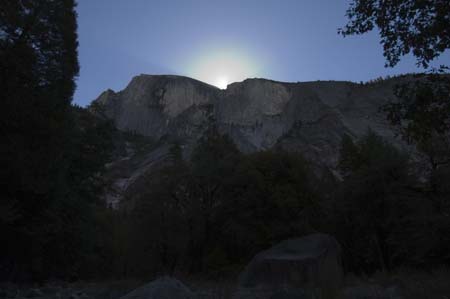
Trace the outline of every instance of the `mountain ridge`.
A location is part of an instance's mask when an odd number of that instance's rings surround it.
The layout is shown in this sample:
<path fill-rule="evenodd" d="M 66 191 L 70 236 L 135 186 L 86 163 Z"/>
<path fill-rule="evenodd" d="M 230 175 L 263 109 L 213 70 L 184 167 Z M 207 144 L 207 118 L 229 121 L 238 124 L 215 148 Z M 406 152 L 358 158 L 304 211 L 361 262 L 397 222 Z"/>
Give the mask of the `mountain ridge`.
<path fill-rule="evenodd" d="M 333 171 L 336 169 L 341 141 L 345 134 L 357 140 L 370 129 L 402 149 L 407 147 L 402 141 L 395 137 L 395 133 L 379 108 L 382 104 L 395 99 L 392 88 L 406 78 L 400 77 L 368 84 L 361 84 L 345 81 L 319 81 L 288 83 L 261 78 L 254 78 L 230 84 L 223 90 L 205 83 L 188 77 L 172 75 L 140 75 L 134 77 L 123 91 L 116 92 L 109 90 L 102 93 L 94 102 L 102 106 L 106 116 L 113 120 L 119 130 L 148 137 L 159 142 L 160 146 L 152 149 L 141 163 L 135 162 L 129 172 L 134 182 L 144 173 L 153 167 L 152 156 L 160 160 L 168 150 L 167 144 L 175 141 L 183 145 L 185 156 L 189 156 L 190 151 L 212 121 L 222 134 L 228 134 L 242 152 L 252 152 L 277 148 L 299 152 L 315 166 Z M 121 188 L 126 191 L 130 186 L 121 179 Z M 133 161 L 132 154 L 127 157 Z"/>
<path fill-rule="evenodd" d="M 230 84 L 223 90 L 198 80 L 183 76 L 173 75 L 156 75 L 140 74 L 132 79 L 125 89 L 116 92 L 109 89 L 104 92 L 94 101 L 105 108 L 106 115 L 114 121 L 120 130 L 129 131 L 158 139 L 166 135 L 178 136 L 182 140 L 194 136 L 192 130 L 207 118 L 207 114 L 211 113 L 223 131 L 235 136 L 245 134 L 253 146 L 253 150 L 266 149 L 273 146 L 278 138 L 298 127 L 299 123 L 311 125 L 322 122 L 331 115 L 349 129 L 347 133 L 354 137 L 360 136 L 368 127 L 392 139 L 391 129 L 387 129 L 388 123 L 382 119 L 378 108 L 388 100 L 394 99 L 392 90 L 396 82 L 403 79 L 390 79 L 374 84 L 363 85 L 348 81 L 332 81 L 284 82 L 261 78 L 252 78 Z M 239 127 L 246 127 L 247 131 L 236 130 Z M 255 133 L 249 133 L 250 128 Z M 237 145 L 245 148 L 241 143 Z"/>

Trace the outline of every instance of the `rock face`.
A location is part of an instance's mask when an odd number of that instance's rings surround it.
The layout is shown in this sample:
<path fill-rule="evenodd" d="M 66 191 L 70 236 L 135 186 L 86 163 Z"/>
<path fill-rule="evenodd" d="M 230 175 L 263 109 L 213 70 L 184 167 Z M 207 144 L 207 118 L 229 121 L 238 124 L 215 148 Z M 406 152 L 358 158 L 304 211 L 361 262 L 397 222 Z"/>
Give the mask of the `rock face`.
<path fill-rule="evenodd" d="M 313 234 L 302 238 L 286 240 L 271 248 L 256 255 L 247 266 L 241 275 L 239 281 L 241 287 L 247 288 L 251 288 L 263 286 L 269 286 L 278 288 L 282 287 L 305 288 L 326 288 L 337 289 L 341 286 L 343 278 L 343 273 L 341 265 L 340 251 L 340 247 L 336 240 L 332 237 L 324 234 Z"/>
<path fill-rule="evenodd" d="M 196 80 L 179 76 L 163 76 L 141 75 L 134 78 L 125 89 L 117 93 L 110 90 L 103 92 L 96 101 L 104 107 L 107 116 L 113 119 L 120 130 L 135 132 L 156 139 L 169 136 L 188 144 L 199 137 L 208 121 L 214 120 L 221 130 L 231 136 L 240 149 L 246 152 L 272 148 L 278 146 L 291 150 L 301 151 L 307 159 L 332 168 L 336 165 L 341 137 L 346 134 L 356 138 L 366 133 L 369 128 L 393 142 L 399 144 L 379 108 L 386 101 L 393 98 L 392 89 L 402 79 L 393 79 L 371 84 L 363 85 L 349 82 L 327 81 L 296 83 L 284 83 L 261 79 L 250 79 L 229 85 L 225 91 Z"/>
<path fill-rule="evenodd" d="M 119 204 L 123 196 L 140 177 L 167 154 L 168 144 L 175 139 L 184 149 L 184 153 L 188 155 L 193 145 L 212 122 L 216 124 L 220 131 L 229 135 L 241 151 L 246 152 L 276 148 L 301 152 L 303 156 L 319 169 L 335 170 L 337 163 L 342 136 L 346 134 L 354 138 L 362 137 L 369 128 L 400 147 L 405 147 L 396 137 L 379 109 L 382 104 L 393 98 L 393 87 L 405 78 L 397 78 L 364 85 L 348 82 L 326 81 L 295 83 L 285 83 L 262 79 L 250 79 L 229 85 L 225 91 L 202 82 L 187 77 L 164 75 L 140 75 L 133 78 L 127 87 L 119 92 L 108 90 L 102 93 L 95 101 L 98 106 L 103 108 L 105 115 L 113 120 L 119 130 L 130 133 L 143 135 L 155 141 L 159 146 L 150 149 L 136 157 L 133 150 L 117 159 L 112 166 L 113 172 L 118 174 L 111 179 L 111 188 L 118 191 L 106 196 L 111 205 Z M 133 148 L 126 143 L 124 148 Z"/>
<path fill-rule="evenodd" d="M 157 139 L 166 135 L 176 135 L 182 138 L 186 138 L 196 134 L 196 128 L 205 118 L 205 114 L 211 109 L 211 105 L 217 97 L 219 89 L 204 83 L 189 78 L 177 76 L 161 76 L 141 75 L 133 78 L 129 84 L 123 91 L 116 93 L 111 90 L 107 90 L 100 95 L 96 102 L 104 106 L 106 115 L 114 120 L 117 128 Z"/>
<path fill-rule="evenodd" d="M 395 142 L 394 135 L 379 108 L 384 103 L 393 98 L 392 89 L 394 82 L 387 82 L 365 86 L 348 82 L 336 82 L 332 81 L 322 82 L 287 83 L 276 82 L 262 79 L 251 79 L 238 83 L 231 84 L 224 92 L 223 96 L 215 105 L 216 118 L 222 129 L 229 134 L 242 150 L 253 151 L 272 148 L 277 146 L 290 150 L 302 152 L 306 159 L 331 168 L 336 166 L 341 138 L 345 133 L 356 139 L 366 133 L 369 127 L 379 134 Z"/>
<path fill-rule="evenodd" d="M 192 299 L 196 298 L 195 294 L 189 290 L 186 286 L 179 281 L 175 279 L 167 277 L 163 277 L 141 287 L 134 290 L 121 298 L 122 299 Z"/>

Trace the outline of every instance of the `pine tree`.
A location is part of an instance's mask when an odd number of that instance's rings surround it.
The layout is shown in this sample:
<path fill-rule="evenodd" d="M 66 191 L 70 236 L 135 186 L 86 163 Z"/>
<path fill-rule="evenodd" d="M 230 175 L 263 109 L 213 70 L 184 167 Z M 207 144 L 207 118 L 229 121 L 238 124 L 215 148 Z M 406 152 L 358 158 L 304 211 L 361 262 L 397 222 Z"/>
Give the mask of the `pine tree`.
<path fill-rule="evenodd" d="M 66 237 L 58 233 L 61 226 L 65 226 L 67 232 L 73 229 L 65 224 L 75 219 L 70 213 L 62 217 L 61 213 L 67 213 L 69 206 L 77 206 L 70 200 L 69 191 L 68 170 L 70 166 L 70 139 L 73 122 L 70 105 L 75 86 L 74 80 L 78 72 L 76 21 L 75 5 L 73 0 L 49 1 L 29 1 L 7 0 L 0 3 L 0 97 L 2 101 L 0 112 L 0 130 L 3 140 L 0 155 L 0 165 L 2 180 L 1 196 L 15 215 L 10 220 L 1 224 L 2 245 L 0 263 L 5 265 L 6 270 L 1 273 L 9 279 L 18 278 L 18 273 L 25 274 L 22 278 L 43 277 L 45 272 L 54 270 L 52 266 L 58 263 L 66 263 L 71 266 L 70 256 L 61 253 L 71 245 L 58 243 Z"/>

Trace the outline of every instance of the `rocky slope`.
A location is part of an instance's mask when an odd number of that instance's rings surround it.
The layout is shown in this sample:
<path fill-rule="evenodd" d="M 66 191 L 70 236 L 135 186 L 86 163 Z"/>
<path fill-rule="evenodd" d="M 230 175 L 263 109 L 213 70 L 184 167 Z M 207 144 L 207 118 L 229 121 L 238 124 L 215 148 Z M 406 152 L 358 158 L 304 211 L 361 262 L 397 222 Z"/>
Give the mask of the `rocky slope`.
<path fill-rule="evenodd" d="M 209 122 L 214 121 L 222 132 L 229 134 L 242 151 L 249 152 L 277 147 L 302 152 L 305 157 L 317 165 L 332 169 L 336 166 L 341 138 L 345 134 L 357 138 L 366 133 L 369 128 L 396 144 L 401 145 L 379 109 L 381 105 L 393 97 L 393 87 L 405 78 L 391 79 L 369 84 L 360 84 L 336 81 L 324 81 L 293 83 L 285 83 L 262 79 L 251 79 L 231 84 L 224 90 L 187 77 L 158 75 L 141 75 L 133 78 L 127 87 L 119 92 L 108 90 L 102 93 L 95 102 L 104 107 L 105 114 L 112 119 L 120 130 L 146 136 L 159 142 L 159 146 L 152 147 L 152 151 L 143 154 L 142 159 L 127 167 L 131 169 L 125 178 L 120 178 L 121 191 L 126 190 L 139 175 L 152 164 L 152 157 L 159 159 L 164 154 L 168 141 L 177 140 L 183 144 L 188 153 L 193 143 L 198 139 Z M 123 156 L 120 161 L 134 160 L 133 151 Z"/>

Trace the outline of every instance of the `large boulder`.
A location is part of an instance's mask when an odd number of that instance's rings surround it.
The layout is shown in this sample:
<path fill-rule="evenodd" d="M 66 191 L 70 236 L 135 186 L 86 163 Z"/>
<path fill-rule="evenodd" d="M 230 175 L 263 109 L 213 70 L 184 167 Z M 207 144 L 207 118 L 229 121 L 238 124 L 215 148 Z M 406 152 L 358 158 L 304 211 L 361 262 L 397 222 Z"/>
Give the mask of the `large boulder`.
<path fill-rule="evenodd" d="M 341 264 L 341 248 L 335 238 L 325 234 L 312 234 L 301 238 L 291 239 L 284 241 L 273 247 L 256 255 L 241 274 L 239 279 L 240 287 L 247 288 L 251 288 L 262 286 L 305 288 L 313 289 L 317 288 L 334 289 L 340 288 L 343 280 L 343 272 Z"/>
<path fill-rule="evenodd" d="M 188 289 L 184 284 L 177 280 L 169 277 L 163 277 L 158 279 L 140 287 L 134 290 L 121 298 L 122 299 L 192 299 L 196 298 L 195 294 Z"/>

